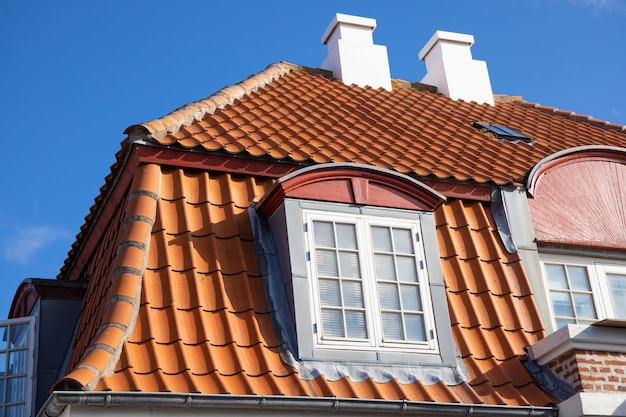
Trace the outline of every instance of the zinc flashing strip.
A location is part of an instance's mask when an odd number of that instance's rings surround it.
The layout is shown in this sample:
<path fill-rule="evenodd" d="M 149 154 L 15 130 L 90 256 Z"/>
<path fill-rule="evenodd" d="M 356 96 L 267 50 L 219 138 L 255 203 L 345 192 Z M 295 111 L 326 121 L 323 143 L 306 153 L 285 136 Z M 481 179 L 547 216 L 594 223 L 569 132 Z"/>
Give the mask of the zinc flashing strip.
<path fill-rule="evenodd" d="M 145 416 L 156 408 L 177 408 L 176 414 L 185 414 L 181 409 L 195 409 L 189 413 L 196 415 L 198 409 L 211 410 L 222 410 L 222 415 L 227 415 L 229 410 L 238 415 L 242 412 L 254 410 L 259 414 L 268 415 L 278 412 L 314 412 L 323 413 L 334 412 L 342 414 L 367 413 L 372 416 L 403 415 L 429 417 L 435 415 L 479 417 L 498 417 L 502 416 L 519 417 L 558 417 L 558 407 L 517 406 L 418 402 L 402 400 L 388 400 L 316 397 L 264 396 L 184 394 L 172 393 L 154 393 L 114 392 L 92 393 L 58 391 L 51 394 L 39 413 L 37 417 L 56 417 L 62 414 L 67 406 L 101 408 L 143 408 Z"/>

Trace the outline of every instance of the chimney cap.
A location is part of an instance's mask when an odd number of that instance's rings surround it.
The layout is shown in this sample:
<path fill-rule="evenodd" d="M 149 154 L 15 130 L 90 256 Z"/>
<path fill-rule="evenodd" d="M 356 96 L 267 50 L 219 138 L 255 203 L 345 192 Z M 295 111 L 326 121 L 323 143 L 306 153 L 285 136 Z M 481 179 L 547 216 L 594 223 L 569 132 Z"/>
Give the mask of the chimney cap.
<path fill-rule="evenodd" d="M 471 35 L 437 30 L 430 39 L 420 51 L 418 55 L 420 60 L 424 60 L 426 56 L 435 45 L 439 41 L 445 41 L 458 43 L 465 44 L 468 46 L 472 46 L 474 43 L 474 37 Z"/>
<path fill-rule="evenodd" d="M 367 27 L 373 32 L 376 27 L 376 20 L 372 18 L 361 17 L 359 16 L 348 15 L 340 13 L 336 13 L 329 25 L 324 32 L 321 38 L 322 44 L 326 45 L 337 26 L 341 23 L 343 23 L 355 26 Z"/>

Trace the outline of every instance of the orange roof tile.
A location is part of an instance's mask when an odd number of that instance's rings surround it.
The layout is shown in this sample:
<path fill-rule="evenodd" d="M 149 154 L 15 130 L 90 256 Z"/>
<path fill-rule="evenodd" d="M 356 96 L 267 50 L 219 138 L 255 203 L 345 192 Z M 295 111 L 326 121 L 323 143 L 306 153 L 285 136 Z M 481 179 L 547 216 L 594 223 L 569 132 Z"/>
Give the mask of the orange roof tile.
<path fill-rule="evenodd" d="M 323 73 L 281 62 L 206 99 L 184 106 L 165 117 L 126 129 L 131 139 L 127 141 L 69 256 L 59 279 L 90 278 L 68 373 L 55 387 L 94 390 L 318 396 L 518 405 L 549 405 L 556 400 L 541 390 L 522 363 L 523 349 L 545 335 L 520 258 L 505 251 L 487 203 L 450 199 L 435 212 L 439 249 L 455 341 L 469 374 L 467 382 L 454 385 L 373 381 L 327 380 L 321 375 L 309 381 L 281 360 L 265 297 L 247 210 L 250 204 L 262 197 L 283 170 L 253 174 L 228 173 L 228 164 L 215 171 L 196 163 L 194 170 L 177 167 L 178 160 L 156 164 L 129 163 L 123 158 L 131 153 L 132 140 L 143 139 L 170 149 L 192 149 L 220 156 L 236 156 L 239 161 L 261 160 L 295 166 L 325 162 L 356 162 L 390 169 L 428 180 L 450 180 L 473 184 L 519 184 L 535 163 L 557 151 L 587 144 L 623 146 L 626 128 L 511 98 L 499 98 L 494 106 L 454 101 L 428 90 L 402 87 L 408 83 L 396 82 L 393 91 L 345 85 Z M 529 136 L 536 144 L 501 142 L 471 127 L 474 121 L 504 124 Z"/>
<path fill-rule="evenodd" d="M 501 97 L 494 106 L 456 101 L 430 91 L 398 87 L 391 91 L 349 86 L 319 73 L 288 63 L 278 63 L 235 86 L 224 89 L 207 99 L 187 105 L 160 119 L 128 128 L 127 133 L 142 131 L 154 141 L 163 145 L 179 144 L 184 147 L 284 160 L 313 163 L 350 161 L 373 165 L 423 177 L 482 183 L 508 184 L 521 182 L 530 167 L 543 158 L 560 150 L 586 144 L 623 146 L 626 140 L 626 128 L 513 98 Z M 503 142 L 485 135 L 471 125 L 477 121 L 506 125 L 529 136 L 536 144 Z"/>
<path fill-rule="evenodd" d="M 556 401 L 540 390 L 520 360 L 524 348 L 544 334 L 528 284 L 503 284 L 497 279 L 506 279 L 505 269 L 521 260 L 503 250 L 487 205 L 451 200 L 436 212 L 438 238 L 451 248 L 462 248 L 461 239 L 472 244 L 471 262 L 500 264 L 498 268 L 469 267 L 462 275 L 470 285 L 449 285 L 448 296 L 452 317 L 453 335 L 470 375 L 466 383 L 451 385 L 441 382 L 429 386 L 420 381 L 404 384 L 397 381 L 377 382 L 370 378 L 359 382 L 344 378 L 332 382 L 321 376 L 307 382 L 297 370 L 282 361 L 266 303 L 247 213 L 248 205 L 262 197 L 273 183 L 272 179 L 199 171 L 150 166 L 151 183 L 160 184 L 160 189 L 137 180 L 129 195 L 143 196 L 151 190 L 158 195 L 155 208 L 129 200 L 124 218 L 135 219 L 138 212 L 149 218 L 155 212 L 150 240 L 138 241 L 146 250 L 142 280 L 134 280 L 132 286 L 116 275 L 105 299 L 116 300 L 118 296 L 126 297 L 123 302 L 115 302 L 111 314 L 101 313 L 90 318 L 92 328 L 113 328 L 118 333 L 90 336 L 85 330 L 79 339 L 107 345 L 110 349 L 89 348 L 83 357 L 74 356 L 71 371 L 56 388 L 79 387 L 94 390 L 313 396 L 396 399 L 461 403 L 476 403 L 545 406 Z M 115 256 L 114 264 L 141 269 L 140 260 L 144 259 L 140 251 L 133 255 L 121 253 Z M 452 250 L 441 256 L 443 264 L 455 258 L 459 263 L 464 254 Z M 128 221 L 122 243 L 131 229 L 146 222 Z M 458 276 L 444 267 L 445 282 L 458 280 Z M 93 279 L 88 296 L 102 291 Z M 456 227 L 466 230 L 462 237 L 452 232 Z M 113 340 L 121 340 L 120 351 L 115 351 Z M 135 316 L 121 306 L 138 308 Z M 515 280 L 526 280 L 522 270 Z M 136 290 L 140 290 L 138 299 L 131 298 Z"/>

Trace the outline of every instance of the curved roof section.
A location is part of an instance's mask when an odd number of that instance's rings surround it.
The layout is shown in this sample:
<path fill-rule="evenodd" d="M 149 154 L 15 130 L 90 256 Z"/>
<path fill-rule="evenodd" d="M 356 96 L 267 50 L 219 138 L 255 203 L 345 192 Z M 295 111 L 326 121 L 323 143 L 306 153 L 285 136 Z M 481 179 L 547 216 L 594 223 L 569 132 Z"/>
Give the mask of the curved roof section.
<path fill-rule="evenodd" d="M 105 252 L 96 254 L 94 264 L 104 263 L 98 266 L 87 292 L 72 354 L 72 370 L 52 388 L 56 390 L 77 389 L 93 390 L 103 376 L 111 374 L 119 359 L 125 340 L 133 333 L 140 305 L 142 281 L 150 248 L 150 237 L 156 214 L 157 200 L 160 194 L 160 166 L 152 164 L 137 167 L 137 172 L 122 210 L 120 221 L 111 221 L 107 235 L 108 241 L 99 247 Z"/>
<path fill-rule="evenodd" d="M 626 138 L 626 128 L 586 116 L 526 102 L 518 98 L 498 97 L 495 106 L 456 101 L 406 82 L 396 81 L 392 91 L 345 85 L 329 76 L 327 72 L 310 69 L 283 62 L 272 65 L 238 84 L 223 89 L 206 99 L 191 103 L 161 118 L 128 128 L 125 132 L 134 137 L 145 137 L 149 140 L 163 145 L 304 164 L 349 162 L 372 165 L 419 177 L 478 183 L 521 184 L 529 168 L 545 157 L 565 149 L 586 145 L 621 146 Z M 477 121 L 508 126 L 529 136 L 535 145 L 502 141 L 486 135 L 471 125 Z"/>
<path fill-rule="evenodd" d="M 542 339 L 544 332 L 518 255 L 507 253 L 499 239 L 493 219 L 483 202 L 448 201 L 434 211 L 454 338 L 469 374 L 466 382 L 450 386 L 442 381 L 433 384 L 420 381 L 402 384 L 396 380 L 380 383 L 368 378 L 358 382 L 346 377 L 332 382 L 321 376 L 309 381 L 301 378 L 298 371 L 281 360 L 279 342 L 271 324 L 271 311 L 267 306 L 247 210 L 250 204 L 259 200 L 274 183 L 274 179 L 149 165 L 140 173 L 131 190 L 124 216 L 127 227 L 117 239 L 118 250 L 112 262 L 111 282 L 103 311 L 94 313 L 89 320 L 93 328 L 79 330 L 76 351 L 85 351 L 84 355 L 73 358 L 72 371 L 56 388 L 104 391 L 128 391 L 356 398 L 367 398 L 476 404 L 534 405 L 539 406 L 554 404 L 555 400 L 541 390 L 523 364 L 524 347 Z M 94 301 L 103 289 L 92 284 L 86 297 Z M 101 276 L 96 280 L 110 282 L 110 276 Z"/>

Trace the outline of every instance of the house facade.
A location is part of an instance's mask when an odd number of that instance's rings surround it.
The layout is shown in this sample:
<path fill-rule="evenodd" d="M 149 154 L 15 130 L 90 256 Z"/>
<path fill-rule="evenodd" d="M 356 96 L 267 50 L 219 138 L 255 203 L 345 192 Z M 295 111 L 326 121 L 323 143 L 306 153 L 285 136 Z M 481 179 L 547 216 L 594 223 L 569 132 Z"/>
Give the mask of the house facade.
<path fill-rule="evenodd" d="M 626 172 L 626 127 L 492 93 L 486 64 L 471 57 L 472 36 L 438 30 L 419 53 L 429 72 L 420 83 L 391 79 L 385 47 L 372 43 L 376 20 L 337 14 L 321 38 L 329 52 L 320 69 L 279 62 L 242 81 L 158 119 L 129 127 L 115 162 L 56 280 L 24 283 L 17 291 L 6 328 L 6 352 L 29 360 L 6 359 L 3 415 L 77 416 L 103 414 L 159 415 L 212 413 L 217 415 L 358 414 L 562 416 L 626 415 L 626 223 L 624 219 Z M 54 354 L 41 354 L 54 339 Z"/>

